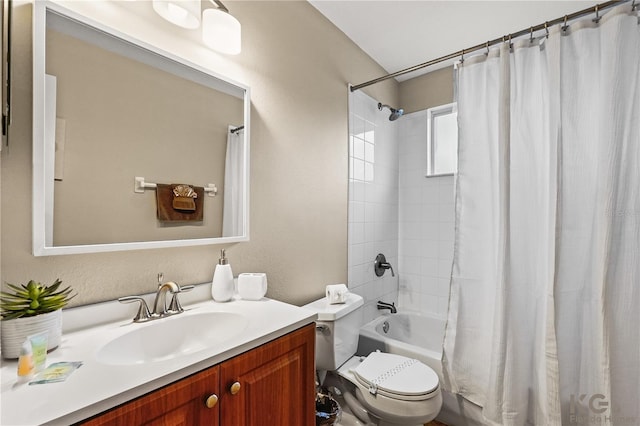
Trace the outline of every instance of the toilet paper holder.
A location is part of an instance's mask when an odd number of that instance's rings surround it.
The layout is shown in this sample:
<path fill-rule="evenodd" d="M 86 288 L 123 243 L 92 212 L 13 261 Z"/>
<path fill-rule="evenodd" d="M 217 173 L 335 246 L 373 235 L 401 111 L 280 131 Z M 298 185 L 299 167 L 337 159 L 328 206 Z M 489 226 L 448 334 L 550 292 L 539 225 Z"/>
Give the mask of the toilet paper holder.
<path fill-rule="evenodd" d="M 375 258 L 374 266 L 375 276 L 382 277 L 387 269 L 391 270 L 392 277 L 396 276 L 395 275 L 391 264 L 387 262 L 386 258 L 384 254 L 380 253 Z"/>

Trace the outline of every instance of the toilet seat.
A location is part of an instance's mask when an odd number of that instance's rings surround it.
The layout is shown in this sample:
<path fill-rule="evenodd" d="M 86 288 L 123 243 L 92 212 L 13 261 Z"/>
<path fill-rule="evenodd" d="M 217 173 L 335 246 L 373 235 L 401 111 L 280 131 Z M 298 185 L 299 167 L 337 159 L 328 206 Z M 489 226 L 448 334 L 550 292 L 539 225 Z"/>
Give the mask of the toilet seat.
<path fill-rule="evenodd" d="M 362 386 L 363 392 L 368 390 L 371 395 L 381 395 L 392 399 L 406 401 L 416 401 L 429 399 L 439 393 L 439 379 L 436 373 L 429 367 L 417 360 L 403 356 L 379 352 L 373 352 L 354 368 L 350 369 L 354 379 Z"/>

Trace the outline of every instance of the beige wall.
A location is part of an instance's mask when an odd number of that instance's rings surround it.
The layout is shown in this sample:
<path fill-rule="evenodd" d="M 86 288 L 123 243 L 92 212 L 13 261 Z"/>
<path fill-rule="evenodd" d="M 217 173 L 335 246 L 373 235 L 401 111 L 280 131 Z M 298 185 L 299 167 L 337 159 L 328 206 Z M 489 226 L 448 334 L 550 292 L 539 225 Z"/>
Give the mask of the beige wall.
<path fill-rule="evenodd" d="M 399 86 L 399 95 L 400 101 L 399 105 L 408 113 L 424 110 L 433 107 L 453 102 L 453 71 L 452 67 L 447 67 L 401 82 Z"/>
<path fill-rule="evenodd" d="M 348 110 L 347 83 L 356 84 L 384 74 L 382 69 L 306 2 L 242 1 L 227 5 L 243 26 L 243 53 L 236 57 L 223 57 L 203 47 L 194 34 L 157 19 L 131 23 L 140 12 L 125 9 L 138 7 L 137 2 L 117 2 L 118 14 L 92 11 L 97 19 L 111 20 L 120 29 L 170 51 L 178 52 L 192 61 L 216 70 L 252 88 L 251 145 L 251 242 L 227 246 L 229 259 L 235 273 L 264 271 L 269 277 L 269 296 L 292 303 L 302 304 L 322 295 L 326 284 L 347 281 L 347 244 Z M 13 120 L 10 149 L 2 151 L 2 260 L 1 280 L 14 283 L 33 279 L 49 282 L 58 277 L 78 291 L 74 306 L 154 290 L 157 272 L 164 271 L 165 278 L 188 284 L 210 281 L 221 246 L 215 246 L 45 257 L 31 256 L 31 59 L 30 34 L 31 4 L 14 0 L 15 14 L 13 57 Z M 397 83 L 390 81 L 368 88 L 368 93 L 385 103 L 398 104 Z M 94 2 L 71 2 L 74 8 L 91 8 Z"/>
<path fill-rule="evenodd" d="M 64 179 L 55 182 L 53 245 L 67 245 L 166 240 L 185 238 L 221 237 L 222 223 L 225 161 L 228 125 L 243 125 L 243 100 L 106 50 L 51 29 L 47 34 L 46 73 L 56 77 L 56 116 L 65 122 L 64 153 L 56 154 L 64 158 Z M 212 183 L 218 187 L 219 197 L 206 196 L 197 201 L 203 204 L 203 220 L 199 222 L 164 225 L 156 219 L 156 193 L 150 190 L 141 195 L 133 192 L 134 176 L 144 177 L 148 182 L 179 183 L 201 186 Z"/>

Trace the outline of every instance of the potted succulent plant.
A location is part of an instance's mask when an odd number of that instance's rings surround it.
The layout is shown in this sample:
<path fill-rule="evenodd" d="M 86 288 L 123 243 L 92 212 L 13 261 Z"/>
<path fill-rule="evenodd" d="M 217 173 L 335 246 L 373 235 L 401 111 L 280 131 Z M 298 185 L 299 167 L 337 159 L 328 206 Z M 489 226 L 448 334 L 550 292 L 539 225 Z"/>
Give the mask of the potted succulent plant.
<path fill-rule="evenodd" d="M 32 280 L 25 285 L 19 286 L 7 283 L 8 288 L 12 291 L 1 292 L 0 309 L 2 318 L 0 322 L 1 328 L 1 347 L 2 357 L 11 359 L 18 357 L 22 343 L 30 336 L 46 331 L 48 332 L 48 350 L 53 350 L 59 345 L 62 332 L 62 309 L 74 296 L 70 287 L 60 289 L 62 282 L 58 278 L 54 283 L 48 286 Z"/>

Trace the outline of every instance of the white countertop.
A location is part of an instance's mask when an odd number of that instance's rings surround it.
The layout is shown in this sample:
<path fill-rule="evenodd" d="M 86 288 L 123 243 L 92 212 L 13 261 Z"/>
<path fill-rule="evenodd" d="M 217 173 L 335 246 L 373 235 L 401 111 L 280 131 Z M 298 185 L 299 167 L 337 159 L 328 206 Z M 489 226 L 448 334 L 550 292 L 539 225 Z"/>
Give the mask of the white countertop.
<path fill-rule="evenodd" d="M 95 353 L 106 343 L 117 337 L 147 324 L 135 324 L 131 322 L 132 314 L 128 319 L 63 333 L 60 347 L 47 355 L 47 365 L 61 361 L 81 361 L 85 364 L 63 382 L 38 385 L 17 384 L 17 361 L 1 360 L 1 405 L 0 424 L 4 426 L 45 424 L 66 425 L 82 420 L 230 358 L 313 322 L 317 316 L 313 311 L 265 298 L 259 301 L 234 300 L 226 303 L 219 303 L 209 300 L 185 306 L 185 312 L 178 316 L 191 315 L 207 312 L 231 312 L 243 315 L 249 321 L 243 332 L 213 347 L 171 359 L 143 364 L 118 366 L 102 364 L 96 360 Z M 92 308 L 78 308 L 84 316 Z M 106 308 L 102 307 L 94 308 L 94 313 Z M 156 321 L 172 320 L 168 318 Z"/>

